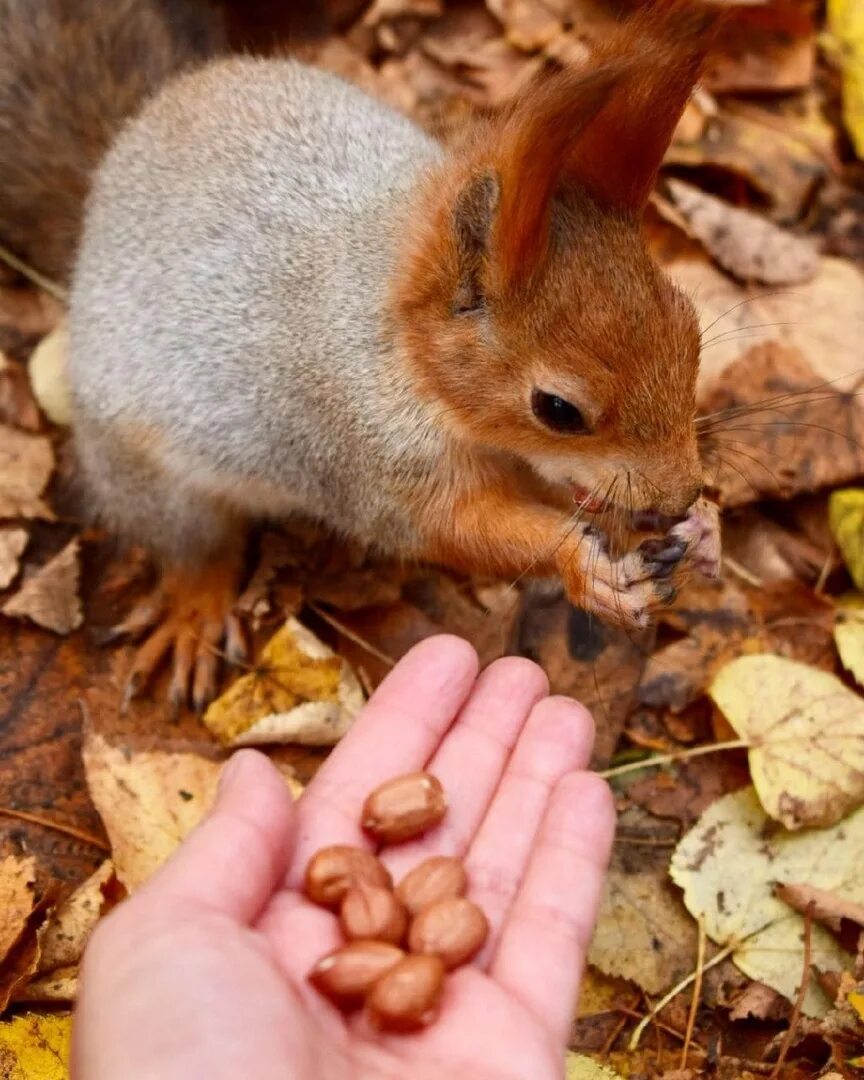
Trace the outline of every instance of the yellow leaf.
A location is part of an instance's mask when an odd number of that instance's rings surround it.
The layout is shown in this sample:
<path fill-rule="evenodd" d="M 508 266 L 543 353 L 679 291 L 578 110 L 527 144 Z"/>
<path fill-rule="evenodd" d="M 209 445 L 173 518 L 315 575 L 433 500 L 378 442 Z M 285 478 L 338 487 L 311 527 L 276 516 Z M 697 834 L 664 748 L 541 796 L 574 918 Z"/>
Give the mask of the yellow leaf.
<path fill-rule="evenodd" d="M 767 813 L 790 829 L 833 824 L 864 802 L 864 701 L 832 674 L 775 655 L 765 654 L 738 658 L 722 668 L 707 691 L 739 735 L 748 742 L 750 771 L 760 799 Z"/>
<path fill-rule="evenodd" d="M 264 648 L 255 670 L 241 677 L 218 699 L 210 705 L 203 721 L 223 744 L 234 746 L 268 743 L 295 743 L 318 746 L 334 745 L 350 726 L 364 702 L 363 692 L 350 666 L 292 616 Z"/>
<path fill-rule="evenodd" d="M 591 1058 L 568 1050 L 566 1055 L 565 1080 L 621 1080 L 620 1075 L 611 1069 L 598 1063 Z"/>
<path fill-rule="evenodd" d="M 851 593 L 839 599 L 833 634 L 836 646 L 843 665 L 855 678 L 859 684 L 864 685 L 864 596 Z"/>
<path fill-rule="evenodd" d="M 26 1013 L 0 1023 L 0 1075 L 5 1080 L 65 1080 L 69 1075 L 69 1058 L 71 1034 L 71 1014 L 48 1014 Z"/>
<path fill-rule="evenodd" d="M 199 822 L 214 800 L 221 764 L 191 753 L 135 752 L 109 745 L 101 735 L 89 734 L 85 741 L 83 756 L 88 789 L 108 833 L 117 879 L 131 892 L 143 884 Z M 301 785 L 287 776 L 286 781 L 296 796 Z"/>
<path fill-rule="evenodd" d="M 695 918 L 703 917 L 707 934 L 720 946 L 736 945 L 731 957 L 741 970 L 794 1001 L 803 973 L 803 917 L 773 894 L 776 883 L 805 883 L 857 902 L 864 902 L 864 807 L 834 827 L 791 833 L 772 827 L 752 787 L 725 796 L 713 803 L 676 848 L 670 866 L 671 879 L 684 890 L 684 904 Z M 811 962 L 819 971 L 841 971 L 853 961 L 829 931 L 814 921 L 811 928 Z M 804 1013 L 809 1016 L 823 1016 L 832 1006 L 815 980 L 811 979 L 804 1000 Z"/>
<path fill-rule="evenodd" d="M 864 489 L 849 488 L 832 492 L 829 501 L 829 523 L 831 531 L 840 549 L 849 572 L 858 589 L 864 591 Z"/>
<path fill-rule="evenodd" d="M 863 1022 L 864 1020 L 864 993 L 858 992 L 852 992 L 847 995 L 847 1000 Z"/>
<path fill-rule="evenodd" d="M 864 157 L 864 7 L 859 0 L 828 0 L 828 16 L 830 29 L 840 48 L 840 59 L 843 75 L 843 111 L 844 121 L 859 157 Z"/>
<path fill-rule="evenodd" d="M 33 394 L 41 409 L 52 422 L 59 425 L 68 426 L 71 422 L 72 409 L 71 392 L 67 371 L 67 360 L 69 348 L 69 332 L 64 320 L 55 329 L 43 338 L 35 348 L 28 361 L 28 373 Z"/>

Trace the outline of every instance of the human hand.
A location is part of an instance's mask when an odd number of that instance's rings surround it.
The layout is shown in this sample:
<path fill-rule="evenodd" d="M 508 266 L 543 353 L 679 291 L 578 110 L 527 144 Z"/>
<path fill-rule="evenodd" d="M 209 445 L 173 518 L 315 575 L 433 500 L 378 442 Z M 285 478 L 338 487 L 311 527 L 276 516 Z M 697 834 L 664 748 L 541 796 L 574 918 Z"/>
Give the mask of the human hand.
<path fill-rule="evenodd" d="M 499 659 L 477 678 L 477 658 L 465 641 L 443 635 L 419 644 L 397 665 L 295 805 L 272 763 L 254 751 L 239 751 L 225 770 L 214 810 L 151 880 L 96 927 L 85 955 L 73 1037 L 73 1076 L 81 1080 L 184 1080 L 398 1078 L 437 1080 L 463 1074 L 479 1080 L 540 1080 L 562 1076 L 564 1052 L 615 824 L 607 785 L 585 769 L 594 737 L 586 709 L 565 698 L 549 697 L 546 678 L 537 666 L 521 658 Z M 379 1034 L 360 1013 L 344 1016 L 307 984 L 306 975 L 318 959 L 342 942 L 335 917 L 306 900 L 299 890 L 307 861 L 317 849 L 335 842 L 371 846 L 358 824 L 364 797 L 384 779 L 426 767 L 440 778 L 451 805 L 444 822 L 426 837 L 380 853 L 396 880 L 428 854 L 456 854 L 466 861 L 471 895 L 491 921 L 490 939 L 474 963 L 448 975 L 439 1018 L 432 1026 L 411 1036 Z"/>

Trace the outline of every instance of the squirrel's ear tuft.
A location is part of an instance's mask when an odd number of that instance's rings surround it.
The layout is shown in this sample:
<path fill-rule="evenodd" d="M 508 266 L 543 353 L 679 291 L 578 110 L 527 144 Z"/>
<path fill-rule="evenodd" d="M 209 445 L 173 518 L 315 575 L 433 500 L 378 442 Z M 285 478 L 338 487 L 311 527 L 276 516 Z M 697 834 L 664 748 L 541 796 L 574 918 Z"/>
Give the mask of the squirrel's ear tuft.
<path fill-rule="evenodd" d="M 484 269 L 489 251 L 493 226 L 500 197 L 500 183 L 496 174 L 490 170 L 486 170 L 471 177 L 458 194 L 454 208 L 453 219 L 459 267 L 458 285 L 453 300 L 453 310 L 455 314 L 466 314 L 480 309 L 485 301 L 483 286 Z"/>

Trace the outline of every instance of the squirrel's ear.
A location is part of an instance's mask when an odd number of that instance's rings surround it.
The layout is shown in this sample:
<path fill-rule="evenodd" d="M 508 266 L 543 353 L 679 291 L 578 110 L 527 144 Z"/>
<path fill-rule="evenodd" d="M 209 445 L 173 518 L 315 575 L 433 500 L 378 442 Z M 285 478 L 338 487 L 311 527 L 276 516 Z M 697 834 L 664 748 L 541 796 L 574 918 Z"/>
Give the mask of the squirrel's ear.
<path fill-rule="evenodd" d="M 486 170 L 471 177 L 458 194 L 455 205 L 453 219 L 459 268 L 458 283 L 452 304 L 454 314 L 465 314 L 479 309 L 484 305 L 483 274 L 490 245 L 493 224 L 500 199 L 500 184 L 498 176 L 490 170 Z"/>

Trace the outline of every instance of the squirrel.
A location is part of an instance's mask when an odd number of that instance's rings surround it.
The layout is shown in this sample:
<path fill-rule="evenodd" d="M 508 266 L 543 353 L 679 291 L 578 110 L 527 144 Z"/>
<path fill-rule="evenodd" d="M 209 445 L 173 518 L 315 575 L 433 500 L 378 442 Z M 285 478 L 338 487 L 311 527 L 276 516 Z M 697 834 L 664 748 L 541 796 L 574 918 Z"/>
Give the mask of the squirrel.
<path fill-rule="evenodd" d="M 90 192 L 81 234 L 50 236 L 51 213 L 36 223 L 44 245 L 40 269 L 64 271 L 74 246 L 70 314 L 74 444 L 91 505 L 116 533 L 146 545 L 162 566 L 159 587 L 120 623 L 116 633 L 143 639 L 132 665 L 128 693 L 138 693 L 164 659 L 173 658 L 170 700 L 203 708 L 216 690 L 218 645 L 232 658 L 243 653 L 243 631 L 234 612 L 250 522 L 300 514 L 388 555 L 504 577 L 559 576 L 571 601 L 621 626 L 642 628 L 690 570 L 716 575 L 719 563 L 718 514 L 705 498 L 694 420 L 700 337 L 695 309 L 651 260 L 639 224 L 668 144 L 706 58 L 716 14 L 695 0 L 648 0 L 610 36 L 585 70 L 548 72 L 499 115 L 483 119 L 459 145 L 444 147 L 403 116 L 337 77 L 287 58 L 230 57 L 197 64 L 205 39 L 165 13 L 177 0 L 129 0 L 104 6 L 96 0 L 0 0 L 0 57 L 27 44 L 30 69 L 48 34 L 41 14 L 75 8 L 82 25 L 64 44 L 86 37 L 88 18 L 119 24 L 91 41 L 93 86 L 62 103 L 65 114 L 82 100 L 100 132 L 71 165 L 71 228 L 77 227 L 85 173 Z M 596 515 L 614 514 L 629 522 L 637 512 L 665 516 L 666 535 L 613 557 Z M 39 264 L 40 251 L 23 240 L 15 191 L 27 187 L 21 167 L 0 179 L 0 237 Z M 12 134 L 8 70 L 0 98 L 0 154 L 6 174 L 10 139 L 26 160 L 29 131 Z M 44 138 L 54 121 L 32 105 L 40 124 L 38 185 L 57 180 Z M 58 86 L 82 57 L 52 43 L 50 67 Z M 140 63 L 146 71 L 125 96 L 110 89 Z M 104 127 L 129 111 L 101 160 Z M 160 57 L 147 61 L 154 31 Z"/>

